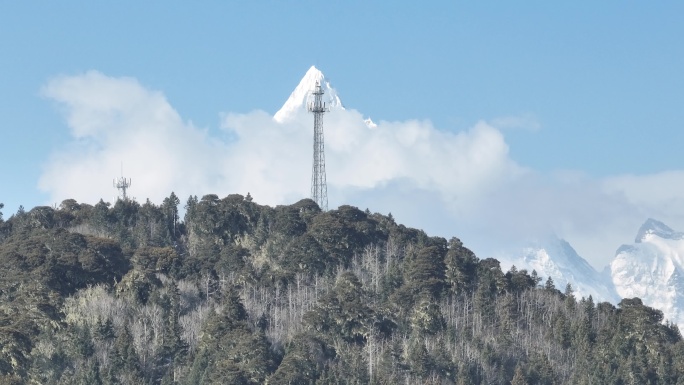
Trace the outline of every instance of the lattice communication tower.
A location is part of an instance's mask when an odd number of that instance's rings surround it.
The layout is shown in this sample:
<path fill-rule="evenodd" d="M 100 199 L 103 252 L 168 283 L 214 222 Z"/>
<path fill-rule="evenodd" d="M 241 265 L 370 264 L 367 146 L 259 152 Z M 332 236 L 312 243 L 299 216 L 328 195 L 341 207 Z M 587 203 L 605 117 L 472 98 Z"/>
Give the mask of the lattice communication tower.
<path fill-rule="evenodd" d="M 323 211 L 327 211 L 328 206 L 327 189 L 325 166 L 324 142 L 323 127 L 323 114 L 328 111 L 325 104 L 322 100 L 323 91 L 319 80 L 317 81 L 315 88 L 312 93 L 314 97 L 313 102 L 309 104 L 308 109 L 314 116 L 314 132 L 313 155 L 312 184 L 311 182 L 311 197 L 319 206 Z"/>
<path fill-rule="evenodd" d="M 127 189 L 131 186 L 131 180 L 129 177 L 128 179 L 123 177 L 123 173 L 122 171 L 122 176 L 113 180 L 113 186 L 120 190 L 122 198 L 124 201 L 128 200 L 127 191 L 126 193 Z"/>

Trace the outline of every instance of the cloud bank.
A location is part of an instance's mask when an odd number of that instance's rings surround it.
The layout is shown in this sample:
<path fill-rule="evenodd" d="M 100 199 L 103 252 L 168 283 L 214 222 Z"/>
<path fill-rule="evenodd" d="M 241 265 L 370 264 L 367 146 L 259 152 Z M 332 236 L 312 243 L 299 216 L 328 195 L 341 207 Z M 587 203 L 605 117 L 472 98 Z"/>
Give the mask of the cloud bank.
<path fill-rule="evenodd" d="M 392 213 L 398 221 L 444 237 L 459 236 L 482 257 L 501 248 L 552 231 L 565 238 L 596 267 L 607 264 L 619 244 L 629 242 L 647 216 L 655 216 L 684 231 L 684 171 L 647 176 L 618 176 L 598 181 L 577 172 L 561 172 L 545 176 L 512 160 L 502 130 L 512 127 L 540 128 L 529 116 L 481 121 L 462 133 L 439 130 L 428 121 L 379 122 L 370 129 L 359 112 L 349 109 L 332 111 L 324 117 L 329 207 L 350 204 L 376 212 Z M 141 202 L 148 198 L 157 204 L 172 191 L 185 200 L 189 195 L 250 193 L 259 204 L 289 204 L 309 196 L 312 153 L 312 117 L 302 111 L 285 122 L 276 122 L 270 114 L 259 110 L 245 114 L 225 113 L 221 116 L 219 136 L 184 120 L 159 91 L 149 90 L 133 78 L 115 78 L 93 71 L 79 75 L 54 78 L 43 88 L 43 95 L 57 103 L 64 115 L 72 137 L 71 143 L 49 155 L 38 187 L 49 194 L 52 203 L 71 198 L 82 202 L 113 201 L 116 193 L 111 180 L 122 172 L 133 181 L 129 194 Z"/>
<path fill-rule="evenodd" d="M 51 157 L 39 182 L 40 188 L 50 194 L 53 201 L 68 198 L 89 201 L 112 198 L 116 193 L 109 180 L 119 175 L 122 162 L 125 176 L 133 178 L 131 193 L 139 199 L 160 200 L 173 190 L 180 195 L 212 193 L 250 193 L 260 202 L 273 205 L 291 202 L 308 196 L 311 170 L 312 118 L 304 112 L 283 123 L 276 122 L 268 113 L 257 111 L 246 114 L 224 114 L 221 121 L 222 134 L 220 138 L 183 120 L 160 92 L 149 90 L 131 78 L 114 78 L 92 71 L 82 75 L 55 78 L 42 90 L 45 96 L 59 103 L 74 139 L 67 148 L 58 149 Z M 325 116 L 325 140 L 329 189 L 343 195 L 330 194 L 331 204 L 344 204 L 344 196 L 364 191 L 372 191 L 398 181 L 412 188 L 438 193 L 438 198 L 455 212 L 468 211 L 476 200 L 501 185 L 527 172 L 509 158 L 507 145 L 500 131 L 484 122 L 480 122 L 466 132 L 453 133 L 436 130 L 429 121 L 381 122 L 374 128 L 367 127 L 361 114 L 354 110 L 334 110 Z"/>

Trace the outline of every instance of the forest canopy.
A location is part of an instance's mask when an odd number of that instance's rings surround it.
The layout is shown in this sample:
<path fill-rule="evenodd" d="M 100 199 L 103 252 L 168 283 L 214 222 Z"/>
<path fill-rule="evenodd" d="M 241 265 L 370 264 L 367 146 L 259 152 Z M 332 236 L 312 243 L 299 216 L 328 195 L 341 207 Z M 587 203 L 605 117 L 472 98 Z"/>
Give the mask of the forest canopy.
<path fill-rule="evenodd" d="M 129 200 L 89 204 L 67 199 L 57 207 L 40 206 L 0 219 L 0 384 L 389 384 L 404 383 L 449 384 L 684 384 L 684 342 L 677 326 L 663 320 L 662 313 L 643 304 L 639 298 L 624 299 L 617 306 L 574 296 L 570 286 L 558 291 L 552 279 L 542 282 L 536 273 L 514 268 L 504 273 L 496 259 L 480 259 L 457 238 L 446 239 L 398 224 L 392 217 L 345 205 L 323 213 L 312 199 L 275 207 L 263 206 L 242 195 L 188 197 L 182 211 L 180 199 L 173 192 L 159 204 Z"/>

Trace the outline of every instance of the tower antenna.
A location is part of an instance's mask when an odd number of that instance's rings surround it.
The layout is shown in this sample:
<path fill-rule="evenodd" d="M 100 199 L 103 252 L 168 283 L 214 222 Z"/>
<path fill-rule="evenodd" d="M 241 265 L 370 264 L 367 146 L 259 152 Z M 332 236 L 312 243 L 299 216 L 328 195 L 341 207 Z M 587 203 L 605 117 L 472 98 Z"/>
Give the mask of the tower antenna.
<path fill-rule="evenodd" d="M 311 190 L 311 197 L 319 206 L 323 211 L 327 211 L 328 207 L 327 188 L 325 168 L 324 140 L 323 129 L 323 114 L 328 111 L 325 104 L 322 100 L 323 91 L 319 80 L 317 81 L 315 88 L 312 92 L 314 96 L 314 101 L 308 105 L 308 110 L 314 114 L 314 132 L 313 155 L 313 164 Z"/>
<path fill-rule="evenodd" d="M 123 177 L 123 167 L 121 164 L 121 175 L 119 178 L 115 178 L 113 181 L 113 186 L 117 188 L 117 189 L 121 191 L 121 199 L 125 201 L 129 200 L 126 192 L 127 190 L 131 185 L 131 179 L 129 178 L 127 179 Z"/>

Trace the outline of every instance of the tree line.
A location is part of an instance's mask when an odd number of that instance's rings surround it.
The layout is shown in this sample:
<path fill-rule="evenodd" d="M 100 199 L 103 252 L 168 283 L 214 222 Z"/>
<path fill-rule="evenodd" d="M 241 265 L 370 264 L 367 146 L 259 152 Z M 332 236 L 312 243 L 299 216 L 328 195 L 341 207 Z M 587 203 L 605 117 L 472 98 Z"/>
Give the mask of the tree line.
<path fill-rule="evenodd" d="M 514 268 L 504 273 L 496 259 L 478 259 L 458 238 L 444 239 L 396 223 L 392 217 L 345 205 L 324 213 L 311 199 L 276 207 L 262 206 L 241 195 L 188 197 L 183 218 L 179 218 L 180 199 L 173 193 L 160 204 L 120 199 L 112 205 L 101 201 L 94 205 L 65 199 L 58 207 L 36 207 L 0 220 L 0 382 L 11 384 L 391 384 L 684 384 L 684 343 L 677 326 L 664 320 L 661 312 L 644 305 L 638 298 L 624 299 L 616 306 L 588 298 L 576 298 L 570 285 L 558 291 L 551 278 L 543 283 L 536 273 Z"/>

